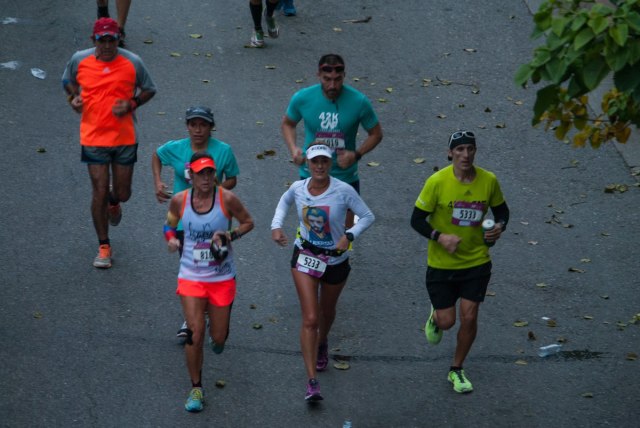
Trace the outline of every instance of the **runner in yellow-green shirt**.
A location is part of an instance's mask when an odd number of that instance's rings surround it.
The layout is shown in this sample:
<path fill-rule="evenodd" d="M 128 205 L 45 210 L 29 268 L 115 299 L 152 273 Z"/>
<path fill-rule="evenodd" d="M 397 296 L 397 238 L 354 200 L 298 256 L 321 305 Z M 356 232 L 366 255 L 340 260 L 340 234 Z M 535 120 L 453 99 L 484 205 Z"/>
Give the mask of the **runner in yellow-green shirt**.
<path fill-rule="evenodd" d="M 428 343 L 435 344 L 440 342 L 443 332 L 453 327 L 456 319 L 456 302 L 460 298 L 460 324 L 454 358 L 448 377 L 455 391 L 460 393 L 471 392 L 473 388 L 462 367 L 476 336 L 479 305 L 483 301 L 491 275 L 491 262 L 489 249 L 500 237 L 509 219 L 509 211 L 496 176 L 492 173 L 473 164 L 477 148 L 475 135 L 468 131 L 456 131 L 449 138 L 448 155 L 452 164 L 435 173 L 427 179 L 415 205 L 411 220 L 412 227 L 419 233 L 429 239 L 428 246 L 426 284 L 431 302 L 431 313 L 425 327 Z M 496 225 L 491 230 L 483 231 L 482 223 L 490 208 Z"/>

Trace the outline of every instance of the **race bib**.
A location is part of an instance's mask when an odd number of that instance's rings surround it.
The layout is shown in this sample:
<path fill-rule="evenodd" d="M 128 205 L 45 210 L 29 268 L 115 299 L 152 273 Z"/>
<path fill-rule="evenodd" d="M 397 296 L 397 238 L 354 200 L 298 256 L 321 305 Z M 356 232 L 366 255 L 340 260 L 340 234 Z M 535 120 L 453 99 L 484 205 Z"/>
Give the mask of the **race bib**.
<path fill-rule="evenodd" d="M 194 261 L 196 265 L 213 265 L 215 262 L 210 246 L 210 241 L 206 241 L 204 242 L 197 242 L 194 247 L 193 251 L 193 255 Z"/>
<path fill-rule="evenodd" d="M 460 226 L 480 226 L 483 216 L 484 204 L 476 202 L 455 201 L 452 216 L 452 224 Z"/>
<path fill-rule="evenodd" d="M 315 141 L 321 141 L 328 146 L 333 150 L 345 148 L 345 142 L 344 133 L 340 132 L 320 131 L 315 133 Z"/>
<path fill-rule="evenodd" d="M 299 254 L 296 265 L 296 269 L 301 272 L 317 278 L 320 278 L 324 273 L 326 269 L 329 256 L 323 255 L 322 254 L 318 255 L 313 254 L 309 249 L 302 249 Z"/>

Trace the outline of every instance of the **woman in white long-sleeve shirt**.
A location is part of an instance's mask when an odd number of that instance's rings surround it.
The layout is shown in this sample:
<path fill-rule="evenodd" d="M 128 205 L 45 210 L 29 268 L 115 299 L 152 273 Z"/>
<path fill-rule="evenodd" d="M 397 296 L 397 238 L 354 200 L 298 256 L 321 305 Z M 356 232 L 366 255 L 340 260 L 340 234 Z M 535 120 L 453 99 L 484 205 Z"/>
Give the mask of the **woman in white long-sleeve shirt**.
<path fill-rule="evenodd" d="M 348 249 L 351 242 L 358 238 L 374 221 L 374 215 L 352 186 L 329 176 L 333 153 L 327 145 L 317 143 L 307 148 L 306 155 L 311 177 L 294 182 L 280 199 L 271 225 L 273 241 L 282 246 L 288 245 L 288 239 L 281 227 L 290 207 L 295 204 L 299 220 L 299 235 L 294 242 L 294 250 L 291 262 L 291 271 L 301 305 L 302 319 L 300 338 L 303 357 L 308 380 L 305 401 L 323 400 L 315 372 L 325 370 L 328 364 L 328 334 L 335 318 L 337 301 L 346 283 L 350 270 Z M 361 218 L 353 227 L 345 231 L 344 220 L 348 209 Z"/>

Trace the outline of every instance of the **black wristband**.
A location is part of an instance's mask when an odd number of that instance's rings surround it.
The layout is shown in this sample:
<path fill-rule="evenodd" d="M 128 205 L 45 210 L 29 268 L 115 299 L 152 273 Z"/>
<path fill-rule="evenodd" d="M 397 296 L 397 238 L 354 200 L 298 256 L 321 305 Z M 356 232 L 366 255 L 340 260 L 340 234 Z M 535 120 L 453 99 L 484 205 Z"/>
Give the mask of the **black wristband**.
<path fill-rule="evenodd" d="M 431 234 L 430 239 L 437 242 L 441 234 L 442 233 L 434 229 Z"/>
<path fill-rule="evenodd" d="M 231 241 L 233 241 L 239 239 L 242 235 L 237 229 L 235 229 L 230 233 Z"/>
<path fill-rule="evenodd" d="M 362 154 L 360 154 L 357 150 L 353 152 L 355 152 L 356 161 L 358 161 L 362 158 Z"/>
<path fill-rule="evenodd" d="M 134 99 L 133 100 L 136 104 L 136 108 L 141 106 L 143 103 L 139 97 L 140 96 L 136 96 L 132 98 Z"/>

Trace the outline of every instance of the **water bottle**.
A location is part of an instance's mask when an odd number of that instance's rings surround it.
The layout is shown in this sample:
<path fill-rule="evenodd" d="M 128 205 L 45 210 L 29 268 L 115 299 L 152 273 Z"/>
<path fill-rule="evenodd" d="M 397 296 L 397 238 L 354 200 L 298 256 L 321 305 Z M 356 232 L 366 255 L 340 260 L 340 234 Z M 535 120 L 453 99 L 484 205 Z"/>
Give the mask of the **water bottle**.
<path fill-rule="evenodd" d="M 484 232 L 492 230 L 495 226 L 495 221 L 491 219 L 485 219 L 482 223 L 483 234 L 485 233 Z M 495 245 L 495 241 L 491 242 L 484 240 L 485 245 L 489 247 Z"/>
<path fill-rule="evenodd" d="M 541 357 L 545 357 L 559 353 L 563 345 L 559 344 L 552 344 L 550 345 L 544 346 L 539 348 L 538 351 L 538 355 Z"/>
<path fill-rule="evenodd" d="M 343 428 L 352 428 L 352 423 L 350 419 L 346 419 L 343 424 Z"/>

